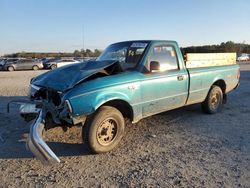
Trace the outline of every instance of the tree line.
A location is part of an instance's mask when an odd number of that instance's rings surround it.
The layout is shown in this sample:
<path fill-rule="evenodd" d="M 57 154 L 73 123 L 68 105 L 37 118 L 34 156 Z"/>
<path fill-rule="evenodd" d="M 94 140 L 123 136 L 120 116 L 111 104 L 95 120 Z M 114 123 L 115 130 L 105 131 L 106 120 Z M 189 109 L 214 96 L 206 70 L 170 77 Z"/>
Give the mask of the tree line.
<path fill-rule="evenodd" d="M 238 54 L 245 53 L 250 54 L 250 46 L 249 44 L 235 43 L 231 41 L 227 41 L 229 42 L 222 43 L 218 45 L 211 45 L 197 46 L 193 46 L 182 48 L 181 49 L 181 50 L 183 54 L 190 53 L 220 53 L 235 52 Z"/>
<path fill-rule="evenodd" d="M 13 58 L 36 58 L 53 57 L 57 58 L 64 57 L 97 57 L 101 54 L 101 50 L 95 49 L 93 51 L 89 49 L 85 49 L 87 50 L 76 50 L 72 53 L 58 52 L 59 53 L 55 52 L 44 53 L 36 52 L 21 52 L 10 54 L 4 55 L 4 57 Z"/>
<path fill-rule="evenodd" d="M 246 53 L 250 54 L 250 45 L 248 44 L 235 43 L 231 41 L 227 41 L 229 42 L 224 42 L 218 45 L 213 45 L 195 46 L 185 47 L 181 48 L 183 55 L 187 53 L 213 53 L 232 52 L 236 52 L 237 54 Z M 18 57 L 23 58 L 33 58 L 54 57 L 98 57 L 101 53 L 103 51 L 96 49 L 92 50 L 88 49 L 84 50 L 76 50 L 72 53 L 64 53 L 60 52 L 56 53 L 49 53 L 29 52 L 22 52 L 5 55 L 4 57 L 14 58 Z"/>

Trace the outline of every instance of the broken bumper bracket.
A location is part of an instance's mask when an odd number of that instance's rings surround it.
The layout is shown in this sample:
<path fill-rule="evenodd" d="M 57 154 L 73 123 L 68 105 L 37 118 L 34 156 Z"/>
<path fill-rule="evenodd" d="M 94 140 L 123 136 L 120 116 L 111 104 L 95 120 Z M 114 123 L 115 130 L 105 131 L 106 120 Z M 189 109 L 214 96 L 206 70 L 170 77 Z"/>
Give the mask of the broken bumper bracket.
<path fill-rule="evenodd" d="M 27 146 L 29 150 L 33 153 L 36 158 L 40 160 L 43 164 L 48 164 L 60 162 L 60 160 L 55 154 L 49 147 L 45 142 L 42 137 L 43 129 L 44 131 L 45 122 L 44 117 L 43 110 L 41 109 L 38 114 L 38 115 L 34 121 L 33 122 L 30 128 L 30 133 L 27 142 Z"/>

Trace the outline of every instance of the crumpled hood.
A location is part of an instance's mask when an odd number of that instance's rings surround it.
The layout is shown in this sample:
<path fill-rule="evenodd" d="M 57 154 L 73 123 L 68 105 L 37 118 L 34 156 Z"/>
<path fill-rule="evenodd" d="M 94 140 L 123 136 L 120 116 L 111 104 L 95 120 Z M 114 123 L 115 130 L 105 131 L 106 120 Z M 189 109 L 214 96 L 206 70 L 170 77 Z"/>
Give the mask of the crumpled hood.
<path fill-rule="evenodd" d="M 71 65 L 63 66 L 63 67 L 52 70 L 38 76 L 32 79 L 31 83 L 37 86 L 39 86 L 53 89 L 62 92 L 73 87 L 80 82 L 84 80 L 90 76 L 118 62 L 116 61 L 87 61 L 89 62 L 84 62 Z"/>

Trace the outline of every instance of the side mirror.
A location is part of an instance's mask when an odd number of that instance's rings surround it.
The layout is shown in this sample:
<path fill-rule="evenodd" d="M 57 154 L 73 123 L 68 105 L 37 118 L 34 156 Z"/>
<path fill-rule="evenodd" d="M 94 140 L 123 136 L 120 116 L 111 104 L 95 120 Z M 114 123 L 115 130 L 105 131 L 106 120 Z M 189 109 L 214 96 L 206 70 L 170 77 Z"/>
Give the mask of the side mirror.
<path fill-rule="evenodd" d="M 150 72 L 156 72 L 160 70 L 160 63 L 157 61 L 151 61 L 150 64 Z"/>

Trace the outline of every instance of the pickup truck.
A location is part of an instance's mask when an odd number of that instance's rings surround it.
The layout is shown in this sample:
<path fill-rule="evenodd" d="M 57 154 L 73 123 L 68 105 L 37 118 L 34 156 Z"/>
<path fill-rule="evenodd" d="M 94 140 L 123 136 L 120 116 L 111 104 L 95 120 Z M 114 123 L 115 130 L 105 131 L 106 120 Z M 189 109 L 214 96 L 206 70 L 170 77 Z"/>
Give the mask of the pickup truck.
<path fill-rule="evenodd" d="M 197 59 L 191 59 L 185 63 L 180 49 L 176 41 L 141 40 L 139 41 L 130 41 L 115 43 L 106 48 L 100 56 L 94 61 L 90 61 L 66 66 L 50 71 L 31 79 L 29 93 L 29 100 L 23 101 L 20 110 L 21 115 L 26 119 L 30 119 L 31 115 L 35 118 L 31 124 L 30 133 L 27 141 L 27 145 L 30 151 L 39 159 L 45 163 L 49 163 L 60 162 L 60 160 L 44 141 L 42 136 L 44 131 L 59 125 L 65 130 L 69 127 L 76 125 L 82 125 L 82 135 L 83 141 L 93 153 L 103 153 L 113 150 L 119 143 L 124 135 L 125 125 L 125 118 L 135 123 L 144 118 L 158 113 L 197 103 L 201 103 L 203 111 L 209 114 L 213 114 L 221 110 L 222 105 L 226 102 L 227 93 L 233 90 L 238 86 L 240 74 L 239 67 L 236 63 L 236 54 L 233 63 L 226 64 L 214 64 L 206 66 L 206 62 L 213 62 L 213 59 L 204 60 L 202 58 L 203 66 L 197 66 Z M 186 68 L 186 64 L 196 64 L 193 68 Z"/>

